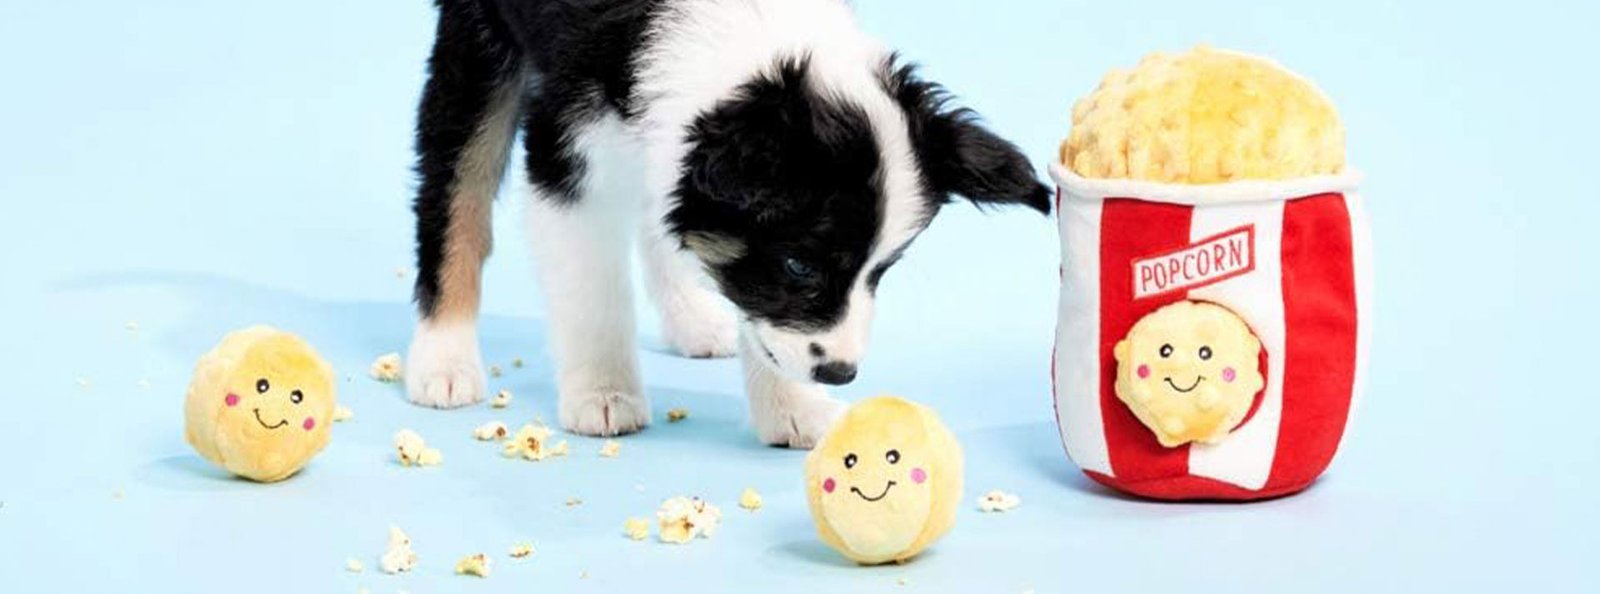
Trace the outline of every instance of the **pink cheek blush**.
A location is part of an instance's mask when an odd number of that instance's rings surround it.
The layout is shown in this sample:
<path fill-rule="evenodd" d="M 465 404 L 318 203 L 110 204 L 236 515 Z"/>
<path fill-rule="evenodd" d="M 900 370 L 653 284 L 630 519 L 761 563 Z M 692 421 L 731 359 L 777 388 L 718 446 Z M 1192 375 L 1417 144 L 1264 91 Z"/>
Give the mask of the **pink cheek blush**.
<path fill-rule="evenodd" d="M 1236 378 L 1236 374 L 1235 370 L 1231 367 L 1226 367 L 1222 372 L 1222 377 L 1224 381 L 1229 383 L 1233 382 Z"/>
<path fill-rule="evenodd" d="M 1142 379 L 1147 378 L 1150 373 L 1150 368 L 1146 365 L 1142 364 L 1137 367 L 1136 373 L 1138 377 Z"/>
<path fill-rule="evenodd" d="M 927 474 L 924 469 L 920 468 L 913 468 L 910 474 L 912 482 L 919 484 L 926 482 L 927 478 Z"/>
<path fill-rule="evenodd" d="M 835 480 L 831 478 L 827 478 L 823 483 L 822 488 L 827 493 L 831 493 L 835 490 L 836 486 Z"/>
<path fill-rule="evenodd" d="M 225 398 L 225 402 L 226 406 L 231 407 L 237 406 L 240 400 L 239 396 L 232 393 L 228 393 Z"/>
<path fill-rule="evenodd" d="M 307 431 L 313 430 L 316 425 L 314 418 L 308 417 L 303 421 L 303 428 Z"/>

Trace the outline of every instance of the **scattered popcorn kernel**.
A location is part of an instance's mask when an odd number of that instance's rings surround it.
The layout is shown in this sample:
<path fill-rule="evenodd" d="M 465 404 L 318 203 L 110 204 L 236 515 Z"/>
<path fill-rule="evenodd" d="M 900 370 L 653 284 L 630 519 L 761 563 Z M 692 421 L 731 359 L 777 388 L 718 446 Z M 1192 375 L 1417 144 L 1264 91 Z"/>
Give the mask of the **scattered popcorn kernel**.
<path fill-rule="evenodd" d="M 534 549 L 532 545 L 527 543 L 519 543 L 512 546 L 509 551 L 509 556 L 515 559 L 522 559 L 534 554 Z"/>
<path fill-rule="evenodd" d="M 661 541 L 676 544 L 688 543 L 697 536 L 708 538 L 713 537 L 721 516 L 720 508 L 699 499 L 679 496 L 666 500 L 657 512 L 659 523 L 659 537 Z"/>
<path fill-rule="evenodd" d="M 525 364 L 523 359 L 519 358 L 514 358 L 511 364 L 513 368 L 523 368 Z"/>
<path fill-rule="evenodd" d="M 586 570 L 582 570 L 579 575 L 579 579 L 589 579 L 589 574 Z"/>
<path fill-rule="evenodd" d="M 411 542 L 408 536 L 396 526 L 391 526 L 386 551 L 380 560 L 380 567 L 384 573 L 393 574 L 410 571 L 415 567 L 417 556 L 411 547 Z"/>
<path fill-rule="evenodd" d="M 353 419 L 354 413 L 352 409 L 342 405 L 336 405 L 333 413 L 332 420 L 335 422 L 344 422 Z"/>
<path fill-rule="evenodd" d="M 565 505 L 568 507 L 575 507 L 583 504 L 582 498 L 572 497 L 566 500 Z"/>
<path fill-rule="evenodd" d="M 901 586 L 905 586 L 909 584 L 909 580 L 905 577 L 901 577 L 896 580 L 897 585 Z"/>
<path fill-rule="evenodd" d="M 600 457 L 613 458 L 619 456 L 621 444 L 614 440 L 607 440 L 602 446 L 599 452 Z"/>
<path fill-rule="evenodd" d="M 397 267 L 394 271 L 396 278 L 404 279 L 410 275 L 410 269 L 406 267 Z"/>
<path fill-rule="evenodd" d="M 745 488 L 741 494 L 738 503 L 740 507 L 752 511 L 760 509 L 763 505 L 763 499 L 760 494 L 752 488 Z"/>
<path fill-rule="evenodd" d="M 512 393 L 508 390 L 502 388 L 491 401 L 491 405 L 493 408 L 502 409 L 509 406 L 513 397 Z"/>
<path fill-rule="evenodd" d="M 984 512 L 1006 512 L 1020 504 L 1020 498 L 1013 494 L 1009 494 L 998 490 L 994 490 L 983 495 L 978 501 L 979 509 Z"/>
<path fill-rule="evenodd" d="M 490 421 L 474 429 L 473 436 L 480 441 L 493 441 L 505 439 L 509 434 L 509 429 L 503 422 L 497 421 Z"/>
<path fill-rule="evenodd" d="M 491 365 L 488 370 L 490 376 L 496 378 L 500 378 L 503 374 L 502 368 L 497 365 Z"/>
<path fill-rule="evenodd" d="M 515 457 L 519 456 L 527 460 L 540 461 L 552 456 L 564 456 L 567 452 L 567 442 L 563 441 L 553 444 L 548 443 L 552 432 L 547 426 L 530 424 L 522 427 L 512 439 L 506 441 L 503 452 L 506 457 Z"/>
<path fill-rule="evenodd" d="M 112 495 L 114 500 L 119 501 L 123 500 L 125 497 L 125 492 L 121 489 L 116 489 Z"/>
<path fill-rule="evenodd" d="M 130 332 L 136 332 L 140 329 L 140 325 L 138 321 L 134 320 L 129 320 L 125 325 L 125 329 Z"/>
<path fill-rule="evenodd" d="M 486 555 L 479 553 L 465 557 L 458 561 L 454 568 L 455 573 L 459 575 L 469 575 L 484 578 L 489 576 L 491 559 Z"/>
<path fill-rule="evenodd" d="M 687 419 L 689 413 L 688 413 L 687 409 L 681 408 L 673 408 L 667 412 L 667 421 L 674 423 Z"/>
<path fill-rule="evenodd" d="M 390 353 L 379 357 L 372 363 L 369 372 L 372 378 L 382 382 L 391 383 L 401 381 L 403 377 L 402 370 L 402 362 L 399 353 Z"/>
<path fill-rule="evenodd" d="M 414 431 L 407 429 L 403 429 L 394 436 L 394 442 L 399 462 L 405 466 L 430 466 L 439 464 L 442 460 L 442 453 L 434 448 L 428 448 L 424 439 Z"/>
<path fill-rule="evenodd" d="M 641 518 L 628 518 L 624 523 L 624 532 L 627 537 L 636 541 L 641 541 L 648 537 L 650 528 L 650 523 L 647 519 Z"/>
<path fill-rule="evenodd" d="M 347 558 L 345 564 L 345 568 L 348 572 L 357 573 L 364 571 L 364 564 L 359 559 L 353 558 Z"/>

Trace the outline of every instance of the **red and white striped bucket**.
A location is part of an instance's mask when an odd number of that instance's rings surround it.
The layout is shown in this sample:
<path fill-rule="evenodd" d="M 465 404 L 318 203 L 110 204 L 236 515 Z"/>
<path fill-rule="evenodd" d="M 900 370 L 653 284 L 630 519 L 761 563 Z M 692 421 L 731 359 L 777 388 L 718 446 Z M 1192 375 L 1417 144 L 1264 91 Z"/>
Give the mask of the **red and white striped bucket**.
<path fill-rule="evenodd" d="M 1370 337 L 1371 251 L 1367 225 L 1354 173 L 1279 181 L 1247 181 L 1203 186 L 1083 178 L 1058 165 L 1051 172 L 1057 182 L 1060 232 L 1063 240 L 1062 289 L 1052 374 L 1057 417 L 1067 453 L 1091 478 L 1118 490 L 1158 499 L 1261 499 L 1304 490 L 1326 469 L 1342 443 L 1362 389 Z M 1219 443 L 1163 447 L 1113 391 L 1117 365 L 1112 348 L 1140 318 L 1165 305 L 1184 299 L 1219 303 L 1239 314 L 1260 338 L 1265 355 L 1265 385 L 1247 419 Z"/>

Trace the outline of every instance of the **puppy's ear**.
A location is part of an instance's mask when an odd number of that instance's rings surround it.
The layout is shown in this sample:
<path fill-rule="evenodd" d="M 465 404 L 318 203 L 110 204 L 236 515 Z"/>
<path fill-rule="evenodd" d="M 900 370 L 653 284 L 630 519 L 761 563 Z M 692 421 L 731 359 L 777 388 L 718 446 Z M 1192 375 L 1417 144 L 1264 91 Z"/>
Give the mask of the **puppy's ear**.
<path fill-rule="evenodd" d="M 897 65 L 892 57 L 886 64 L 883 76 L 886 87 L 906 112 L 912 142 L 931 191 L 947 201 L 949 194 L 962 195 L 979 206 L 998 205 L 1024 205 L 1047 215 L 1050 209 L 1050 190 L 1039 182 L 1030 163 L 1015 145 L 997 136 L 980 125 L 976 113 L 968 109 L 948 107 L 949 95 L 941 86 L 917 78 L 914 65 Z"/>

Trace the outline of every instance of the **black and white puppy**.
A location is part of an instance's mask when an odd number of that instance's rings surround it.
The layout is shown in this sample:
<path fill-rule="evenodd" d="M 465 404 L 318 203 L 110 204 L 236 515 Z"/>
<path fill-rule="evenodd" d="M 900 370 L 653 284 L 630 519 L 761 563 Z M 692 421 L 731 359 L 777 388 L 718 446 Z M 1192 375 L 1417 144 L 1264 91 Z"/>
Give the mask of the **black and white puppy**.
<path fill-rule="evenodd" d="M 533 194 L 528 223 L 549 312 L 550 345 L 557 370 L 560 423 L 577 434 L 610 435 L 637 431 L 652 417 L 639 379 L 630 280 L 632 248 L 638 244 L 651 296 L 662 311 L 664 340 L 686 356 L 707 357 L 742 354 L 755 433 L 766 443 L 809 448 L 843 409 L 819 385 L 851 382 L 865 351 L 878 281 L 952 194 L 986 205 L 1021 204 L 1047 214 L 1050 194 L 1016 147 L 979 126 L 969 111 L 948 107 L 944 92 L 861 31 L 843 0 L 438 0 L 441 14 L 419 115 L 418 275 L 415 293 L 421 316 L 411 347 L 405 379 L 412 402 L 450 408 L 479 401 L 486 389 L 476 331 L 482 265 L 491 248 L 490 206 L 504 174 L 510 145 L 521 130 Z"/>

